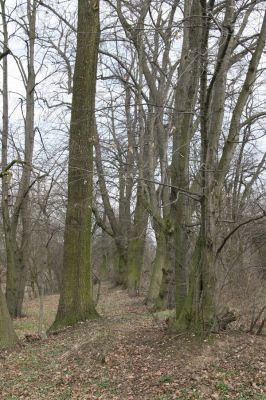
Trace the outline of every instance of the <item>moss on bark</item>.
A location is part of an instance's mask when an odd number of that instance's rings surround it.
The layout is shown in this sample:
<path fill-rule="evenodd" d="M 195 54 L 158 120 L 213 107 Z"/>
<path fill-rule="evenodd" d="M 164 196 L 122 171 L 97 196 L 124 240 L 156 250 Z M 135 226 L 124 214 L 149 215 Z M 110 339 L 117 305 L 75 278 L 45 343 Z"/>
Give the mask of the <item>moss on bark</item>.
<path fill-rule="evenodd" d="M 178 331 L 190 330 L 196 333 L 200 333 L 208 332 L 213 322 L 215 315 L 214 290 L 215 290 L 214 265 L 214 260 L 212 248 L 208 247 L 200 231 L 196 244 L 191 264 L 189 280 L 189 286 L 187 295 L 181 311 L 177 306 L 176 319 L 171 326 L 171 330 Z"/>
<path fill-rule="evenodd" d="M 95 103 L 97 64 L 99 41 L 99 1 L 89 2 L 85 0 L 78 0 L 78 7 L 77 52 L 73 84 L 73 93 L 69 148 L 68 198 L 64 243 L 63 274 L 62 285 L 58 310 L 55 321 L 50 331 L 93 318 L 98 317 L 94 305 L 92 287 L 91 260 L 91 233 L 92 199 L 93 186 L 92 182 L 93 172 L 93 142 L 96 136 L 95 111 Z"/>
<path fill-rule="evenodd" d="M 0 287 L 0 349 L 7 348 L 11 347 L 18 343 L 18 339 L 13 327 L 12 321 L 8 311 L 5 298 Z"/>

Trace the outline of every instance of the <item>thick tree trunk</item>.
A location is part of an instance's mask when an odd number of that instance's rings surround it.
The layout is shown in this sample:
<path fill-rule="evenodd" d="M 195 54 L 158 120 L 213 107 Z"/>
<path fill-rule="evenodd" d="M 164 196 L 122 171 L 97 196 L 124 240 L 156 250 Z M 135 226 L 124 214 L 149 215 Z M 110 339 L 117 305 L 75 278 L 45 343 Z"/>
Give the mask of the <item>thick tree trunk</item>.
<path fill-rule="evenodd" d="M 160 287 L 159 294 L 155 303 L 154 308 L 158 310 L 173 309 L 175 306 L 175 279 L 174 260 L 175 258 L 173 242 L 174 238 L 171 232 L 165 234 L 165 243 L 164 264 L 162 270 L 162 278 Z"/>
<path fill-rule="evenodd" d="M 78 9 L 77 51 L 73 87 L 73 94 L 69 149 L 68 201 L 66 219 L 64 249 L 63 274 L 62 285 L 58 310 L 55 321 L 49 331 L 97 317 L 93 299 L 91 265 L 91 220 L 93 188 L 92 184 L 93 170 L 93 142 L 96 137 L 95 108 L 96 81 L 99 40 L 99 1 L 78 0 Z"/>
<path fill-rule="evenodd" d="M 209 331 L 214 321 L 215 311 L 215 298 L 214 294 L 215 286 L 214 259 L 214 251 L 212 242 L 208 241 L 201 230 L 198 237 L 190 266 L 189 287 L 188 294 L 185 300 L 184 305 L 174 325 L 174 329 L 181 330 L 191 330 L 198 333 Z"/>
<path fill-rule="evenodd" d="M 1 287 L 0 288 L 0 349 L 14 346 L 18 341 L 18 339 L 15 333 L 13 326 L 12 321 L 9 314 L 4 295 L 3 295 Z"/>
<path fill-rule="evenodd" d="M 115 285 L 121 286 L 124 288 L 128 287 L 127 286 L 127 250 L 119 245 L 117 245 L 117 250 L 116 259 L 114 265 L 114 275 L 113 280 Z"/>
<path fill-rule="evenodd" d="M 11 235 L 6 231 L 5 236 L 7 259 L 7 269 L 6 292 L 6 296 L 8 307 L 10 314 L 13 318 L 22 317 L 22 308 L 25 288 L 27 276 L 27 266 L 28 258 L 25 257 L 25 252 L 22 248 L 18 248 L 16 240 L 16 235 Z"/>
<path fill-rule="evenodd" d="M 6 291 L 6 296 L 8 307 L 10 314 L 13 318 L 22 317 L 22 309 L 25 289 L 27 272 L 21 255 L 15 253 L 15 263 L 13 264 L 9 263 L 9 273 L 7 274 Z M 10 265 L 15 266 L 11 272 Z"/>

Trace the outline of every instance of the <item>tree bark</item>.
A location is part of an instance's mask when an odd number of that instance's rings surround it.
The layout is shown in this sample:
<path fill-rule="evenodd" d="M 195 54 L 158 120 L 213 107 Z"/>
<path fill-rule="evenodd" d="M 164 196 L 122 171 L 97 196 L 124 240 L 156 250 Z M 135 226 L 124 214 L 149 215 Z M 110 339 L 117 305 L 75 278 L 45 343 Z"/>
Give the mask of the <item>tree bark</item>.
<path fill-rule="evenodd" d="M 0 58 L 3 59 L 3 111 L 2 144 L 2 154 L 7 155 L 7 146 L 8 124 L 8 82 L 7 78 L 8 74 L 8 65 L 6 56 L 9 54 L 7 46 L 8 44 L 8 36 L 6 19 L 5 10 L 5 1 L 1 0 L 1 7 L 2 19 L 4 35 L 4 49 L 5 56 Z M 17 343 L 18 339 L 16 335 L 14 330 L 12 321 L 8 310 L 5 297 L 2 291 L 1 282 L 0 283 L 0 348 L 4 348 L 11 347 Z M 9 176 L 2 176 L 2 192 L 4 192 L 4 188 L 6 183 L 6 178 Z M 2 164 L 3 170 L 7 165 L 7 158 L 2 159 Z M 3 218 L 7 218 L 6 212 L 7 210 L 6 208 L 2 208 Z M 3 193 L 2 195 L 2 206 L 5 199 Z M 5 239 L 7 239 L 6 232 L 5 233 Z"/>
<path fill-rule="evenodd" d="M 148 214 L 145 208 L 142 200 L 143 192 L 142 186 L 140 183 L 137 190 L 137 199 L 135 212 L 134 219 L 134 225 L 132 229 L 132 234 L 129 242 L 128 255 L 128 290 L 130 296 L 135 296 L 139 294 L 141 272 L 143 265 L 143 261 L 145 246 L 146 234 L 148 219 Z"/>
<path fill-rule="evenodd" d="M 92 184 L 93 172 L 93 142 L 96 138 L 95 107 L 97 63 L 98 55 L 100 28 L 99 17 L 99 1 L 78 0 L 78 9 L 77 51 L 73 85 L 73 93 L 69 148 L 68 198 L 65 232 L 62 289 L 61 287 L 59 306 L 55 321 L 49 331 L 97 317 L 93 299 L 91 265 L 91 228 L 92 198 L 93 188 Z"/>
<path fill-rule="evenodd" d="M 0 286 L 0 349 L 14 346 L 18 341 L 17 335 L 15 333 L 10 315 L 6 304 L 6 300 L 3 294 L 2 289 Z"/>
<path fill-rule="evenodd" d="M 163 269 L 166 263 L 167 254 L 166 251 L 166 241 L 165 232 L 161 229 L 159 227 L 156 231 L 156 250 L 155 257 L 152 263 L 152 271 L 149 286 L 148 293 L 145 301 L 147 305 L 148 304 L 154 305 L 159 295 L 162 279 L 163 273 Z"/>
<path fill-rule="evenodd" d="M 194 0 L 191 2 L 186 0 L 184 12 L 186 19 L 184 23 L 184 34 L 175 100 L 175 129 L 173 133 L 173 146 L 171 172 L 171 184 L 185 190 L 189 190 L 189 163 L 190 145 L 193 134 L 193 119 L 198 90 L 200 65 L 201 25 L 201 20 L 200 16 L 201 8 L 199 0 Z M 186 263 L 187 241 L 187 236 L 185 230 L 185 223 L 187 222 L 188 208 L 189 207 L 188 198 L 185 194 L 172 187 L 171 192 L 171 216 L 174 226 L 175 269 L 176 289 L 176 314 L 177 320 L 183 307 L 187 293 L 187 267 Z"/>

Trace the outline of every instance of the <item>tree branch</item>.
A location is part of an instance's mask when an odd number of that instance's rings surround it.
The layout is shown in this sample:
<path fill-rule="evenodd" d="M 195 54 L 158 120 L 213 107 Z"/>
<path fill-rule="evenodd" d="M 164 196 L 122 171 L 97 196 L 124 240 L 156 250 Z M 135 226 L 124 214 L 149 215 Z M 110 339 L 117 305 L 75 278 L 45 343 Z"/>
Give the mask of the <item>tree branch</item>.
<path fill-rule="evenodd" d="M 0 61 L 5 57 L 11 53 L 10 49 L 8 49 L 2 53 L 0 53 Z"/>
<path fill-rule="evenodd" d="M 216 259 L 220 253 L 227 242 L 230 238 L 237 230 L 243 226 L 255 221 L 259 220 L 265 217 L 266 215 L 266 213 L 263 209 L 263 214 L 260 215 L 249 219 L 245 221 L 244 221 L 238 225 L 223 239 L 222 243 L 219 247 L 216 253 Z"/>

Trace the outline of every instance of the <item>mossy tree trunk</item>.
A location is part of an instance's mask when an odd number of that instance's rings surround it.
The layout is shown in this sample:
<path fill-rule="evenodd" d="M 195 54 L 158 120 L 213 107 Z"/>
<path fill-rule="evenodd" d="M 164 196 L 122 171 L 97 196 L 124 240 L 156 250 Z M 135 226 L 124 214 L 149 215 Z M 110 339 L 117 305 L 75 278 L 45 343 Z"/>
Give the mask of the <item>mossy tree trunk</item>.
<path fill-rule="evenodd" d="M 64 242 L 63 273 L 59 305 L 55 321 L 49 331 L 97 317 L 97 313 L 94 306 L 92 287 L 91 254 L 91 230 L 92 198 L 93 188 L 92 184 L 93 170 L 93 142 L 96 136 L 95 109 L 96 80 L 100 25 L 99 20 L 99 1 L 78 0 L 78 9 L 77 51 L 73 84 L 73 94 L 69 146 L 68 200 Z"/>
<path fill-rule="evenodd" d="M 171 309 L 175 307 L 175 279 L 174 260 L 175 258 L 173 240 L 174 242 L 174 236 L 171 232 L 166 231 L 165 238 L 164 262 L 162 269 L 162 277 L 158 296 L 154 304 L 154 309 L 159 310 Z"/>
<path fill-rule="evenodd" d="M 18 341 L 18 339 L 15 333 L 10 315 L 9 314 L 5 298 L 0 287 L 0 349 L 4 348 L 8 348 L 14 346 Z"/>

